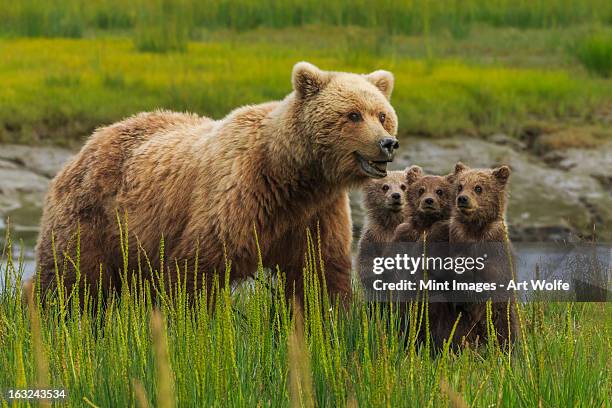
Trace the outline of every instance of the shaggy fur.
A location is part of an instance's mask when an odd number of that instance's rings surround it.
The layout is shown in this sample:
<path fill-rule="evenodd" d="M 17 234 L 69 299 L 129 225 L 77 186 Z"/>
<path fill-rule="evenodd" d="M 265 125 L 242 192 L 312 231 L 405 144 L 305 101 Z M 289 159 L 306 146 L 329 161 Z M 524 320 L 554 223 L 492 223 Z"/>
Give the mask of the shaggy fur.
<path fill-rule="evenodd" d="M 55 265 L 51 241 L 53 235 L 61 271 L 65 253 L 74 253 L 76 224 L 80 222 L 80 270 L 90 283 L 97 284 L 100 278 L 105 292 L 119 288 L 122 262 L 117 214 L 127 214 L 129 221 L 130 271 L 136 268 L 138 247 L 145 252 L 154 268 L 158 268 L 160 238 L 164 238 L 168 280 L 176 282 L 175 259 L 181 266 L 186 259 L 192 268 L 197 253 L 197 285 L 192 274 L 187 275 L 187 290 L 196 290 L 205 276 L 209 285 L 214 272 L 224 274 L 226 259 L 231 261 L 230 282 L 251 276 L 257 268 L 258 250 L 255 238 L 256 233 L 264 266 L 280 267 L 298 296 L 302 295 L 302 270 L 306 245 L 306 230 L 320 231 L 328 290 L 333 294 L 350 295 L 350 266 L 351 228 L 348 189 L 382 173 L 396 146 L 397 117 L 389 101 L 393 85 L 393 76 L 384 70 L 365 75 L 322 71 L 309 63 L 297 63 L 293 70 L 292 79 L 294 91 L 281 101 L 239 108 L 219 121 L 188 114 L 165 112 L 143 113 L 95 132 L 76 157 L 53 181 L 45 203 L 40 237 L 37 246 L 37 259 L 43 291 L 55 285 Z M 380 163 L 378 174 L 368 173 L 357 156 Z M 76 274 L 69 261 L 63 276 L 67 286 L 73 286 Z M 391 149 L 381 149 L 381 141 L 385 138 L 395 143 Z"/>
<path fill-rule="evenodd" d="M 427 231 L 429 241 L 448 242 L 448 223 L 455 196 L 455 191 L 453 184 L 454 174 L 444 176 L 424 175 L 421 166 L 411 166 L 406 172 L 406 182 L 408 186 L 406 193 L 407 204 L 404 211 L 404 222 L 396 228 L 393 240 L 395 242 L 415 242 L 420 240 Z"/>
<path fill-rule="evenodd" d="M 366 215 L 358 247 L 357 264 L 357 269 L 360 277 L 361 275 L 361 267 L 366 261 L 364 254 L 368 252 L 366 246 L 373 243 L 380 243 L 391 242 L 395 228 L 403 221 L 403 213 L 405 205 L 406 175 L 405 171 L 392 171 L 383 179 L 369 181 L 363 188 L 363 206 L 366 211 Z"/>
<path fill-rule="evenodd" d="M 468 256 L 482 256 L 485 250 L 488 256 L 485 269 L 477 273 L 478 281 L 488 282 L 508 282 L 512 277 L 508 256 L 505 251 L 505 235 L 506 189 L 511 170 L 506 165 L 493 169 L 471 169 L 461 163 L 457 163 L 455 170 L 455 183 L 457 195 L 450 222 L 449 239 L 452 252 L 456 245 L 471 244 Z M 482 302 L 473 303 L 454 303 L 438 304 L 430 311 L 431 333 L 435 344 L 441 346 L 443 340 L 447 338 L 456 319 L 461 315 L 453 340 L 454 344 L 473 344 L 487 341 L 486 312 L 486 304 Z M 514 297 L 510 295 L 509 302 L 492 302 L 492 321 L 496 331 L 498 344 L 507 346 L 517 338 L 518 329 L 516 317 Z M 493 246 L 486 243 L 500 243 Z"/>

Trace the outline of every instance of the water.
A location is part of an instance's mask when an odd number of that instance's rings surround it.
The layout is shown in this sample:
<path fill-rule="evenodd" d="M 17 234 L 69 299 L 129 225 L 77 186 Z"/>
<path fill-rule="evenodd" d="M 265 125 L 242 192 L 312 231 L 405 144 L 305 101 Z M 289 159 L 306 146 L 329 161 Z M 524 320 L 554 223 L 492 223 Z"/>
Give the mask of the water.
<path fill-rule="evenodd" d="M 573 288 L 576 283 L 598 288 L 607 288 L 611 279 L 611 274 L 612 245 L 599 245 L 535 242 L 517 242 L 513 244 L 515 269 L 517 281 L 536 279 L 540 278 L 549 280 L 560 279 L 570 282 Z M 22 281 L 34 276 L 36 269 L 34 247 L 38 231 L 36 227 L 26 227 L 17 225 L 11 228 L 12 244 L 12 257 L 15 267 L 20 267 L 19 273 L 22 277 Z M 0 288 L 4 287 L 7 257 L 6 253 L 0 262 Z M 0 218 L 0 248 L 5 250 L 6 222 Z M 593 276 L 591 263 L 593 259 L 597 260 L 599 266 L 597 276 Z"/>

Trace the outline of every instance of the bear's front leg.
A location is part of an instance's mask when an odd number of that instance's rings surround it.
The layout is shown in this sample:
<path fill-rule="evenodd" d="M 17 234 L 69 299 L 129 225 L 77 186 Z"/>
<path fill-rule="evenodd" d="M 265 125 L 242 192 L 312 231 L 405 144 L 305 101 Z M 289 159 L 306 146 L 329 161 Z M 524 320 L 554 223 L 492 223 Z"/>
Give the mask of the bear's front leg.
<path fill-rule="evenodd" d="M 328 292 L 331 300 L 338 296 L 343 303 L 349 301 L 352 294 L 351 277 L 351 257 L 352 225 L 350 215 L 349 197 L 347 193 L 341 193 L 339 197 L 321 209 L 314 218 L 310 227 L 315 241 L 317 237 L 317 231 L 320 235 L 320 249 Z"/>
<path fill-rule="evenodd" d="M 345 301 L 351 298 L 351 258 L 350 253 L 352 233 L 348 195 L 345 193 L 318 209 L 316 214 L 304 222 L 296 221 L 295 225 L 284 233 L 263 259 L 265 265 L 275 269 L 277 266 L 286 277 L 286 283 L 285 294 L 289 300 L 295 295 L 296 299 L 301 303 L 304 299 L 304 270 L 307 257 L 314 256 L 317 272 L 321 271 L 319 255 L 319 249 L 321 255 L 326 284 L 331 299 L 339 295 Z M 313 241 L 314 254 L 309 254 L 307 236 L 309 230 Z M 320 248 L 316 242 L 320 241 Z"/>

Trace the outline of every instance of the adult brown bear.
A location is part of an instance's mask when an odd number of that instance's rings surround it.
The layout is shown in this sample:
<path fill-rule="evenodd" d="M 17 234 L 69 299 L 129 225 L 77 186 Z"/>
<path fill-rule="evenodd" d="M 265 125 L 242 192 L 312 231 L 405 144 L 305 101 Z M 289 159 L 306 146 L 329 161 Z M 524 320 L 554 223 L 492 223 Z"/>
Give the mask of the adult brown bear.
<path fill-rule="evenodd" d="M 57 262 L 67 288 L 75 284 L 76 272 L 71 262 L 64 262 L 65 254 L 75 253 L 75 232 L 80 224 L 80 271 L 90 284 L 101 284 L 105 293 L 119 288 L 123 269 L 117 214 L 127 214 L 129 221 L 129 270 L 136 269 L 137 246 L 146 252 L 152 265 L 157 266 L 160 241 L 163 235 L 168 279 L 176 280 L 175 259 L 182 266 L 185 259 L 193 269 L 197 251 L 198 282 L 216 272 L 224 273 L 226 260 L 231 260 L 230 282 L 253 275 L 257 268 L 258 252 L 255 237 L 256 230 L 264 266 L 280 267 L 298 296 L 302 295 L 302 272 L 308 227 L 314 232 L 319 227 L 328 290 L 333 294 L 351 295 L 350 269 L 351 222 L 347 189 L 371 178 L 382 178 L 397 146 L 397 117 L 389 102 L 394 80 L 388 71 L 376 71 L 368 75 L 324 71 L 302 61 L 294 66 L 292 75 L 293 91 L 284 100 L 238 108 L 219 121 L 193 115 L 163 111 L 140 114 L 96 131 L 75 158 L 54 179 L 45 203 L 40 237 L 37 246 L 37 259 L 42 291 L 54 288 L 56 280 L 52 235 L 58 255 Z M 194 273 L 187 275 L 187 290 L 194 290 Z"/>

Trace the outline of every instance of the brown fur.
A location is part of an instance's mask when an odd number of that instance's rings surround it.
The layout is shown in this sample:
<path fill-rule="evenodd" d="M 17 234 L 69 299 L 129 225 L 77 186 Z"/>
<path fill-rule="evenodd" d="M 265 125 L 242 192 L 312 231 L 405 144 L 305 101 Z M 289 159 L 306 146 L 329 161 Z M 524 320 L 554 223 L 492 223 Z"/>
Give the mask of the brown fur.
<path fill-rule="evenodd" d="M 506 166 L 493 169 L 471 169 L 459 162 L 455 169 L 455 183 L 457 195 L 449 226 L 449 240 L 452 248 L 452 244 L 472 244 L 497 242 L 501 244 L 492 248 L 497 252 L 487 252 L 488 258 L 485 269 L 479 273 L 478 280 L 496 282 L 509 281 L 512 277 L 508 258 L 503 244 L 506 238 L 505 221 L 507 183 L 510 175 L 510 169 Z M 453 303 L 437 304 L 430 310 L 431 332 L 435 343 L 439 345 L 449 336 L 452 327 L 461 312 L 461 317 L 453 339 L 454 344 L 472 344 L 487 341 L 486 312 L 486 304 L 482 302 L 475 303 Z M 514 298 L 510 296 L 510 302 L 497 302 L 492 304 L 492 321 L 497 333 L 497 341 L 501 346 L 517 339 L 518 328 L 516 319 Z M 483 256 L 479 252 L 472 256 Z M 492 247 L 486 246 L 490 251 Z M 508 325 L 508 312 L 510 320 Z"/>
<path fill-rule="evenodd" d="M 506 165 L 495 169 L 470 169 L 461 163 L 457 163 L 455 170 L 457 193 L 457 201 L 454 207 L 450 225 L 451 233 L 451 242 L 467 243 L 472 242 L 505 242 L 505 219 L 507 196 L 506 189 L 508 179 L 510 175 L 510 170 Z M 457 205 L 462 196 L 467 198 L 467 206 L 461 207 Z M 479 186 L 483 190 L 479 194 L 477 191 Z"/>
<path fill-rule="evenodd" d="M 130 249 L 129 270 L 136 269 L 137 246 L 147 254 L 154 268 L 158 268 L 160 237 L 165 239 L 165 256 L 169 280 L 175 281 L 174 261 L 188 260 L 191 267 L 197 253 L 199 277 L 197 286 L 193 274 L 187 274 L 187 288 L 193 290 L 202 283 L 203 274 L 209 284 L 214 272 L 225 273 L 226 258 L 232 262 L 230 278 L 232 282 L 252 275 L 257 267 L 258 253 L 254 234 L 256 230 L 264 266 L 279 266 L 300 296 L 307 227 L 315 233 L 319 226 L 328 287 L 331 293 L 350 294 L 350 263 L 351 229 L 348 188 L 362 183 L 370 178 L 356 157 L 357 153 L 368 160 L 389 161 L 393 154 L 380 148 L 381 138 L 391 138 L 397 133 L 397 116 L 388 101 L 393 87 L 393 76 L 385 70 L 363 75 L 322 71 L 308 63 L 297 63 L 292 78 L 294 91 L 281 101 L 238 108 L 219 121 L 188 114 L 165 112 L 143 113 L 96 131 L 75 158 L 53 181 L 45 204 L 40 237 L 37 246 L 37 259 L 43 291 L 52 288 L 55 282 L 54 261 L 51 240 L 52 233 L 58 250 L 60 270 L 66 253 L 73 253 L 76 224 L 80 223 L 81 248 L 80 269 L 90 283 L 98 284 L 102 264 L 102 284 L 105 292 L 119 288 L 122 263 L 116 214 L 127 214 L 129 221 Z M 63 275 L 68 287 L 75 283 L 75 272 L 69 265 Z M 349 119 L 350 112 L 360 112 L 362 120 L 356 122 Z M 381 124 L 380 113 L 387 115 Z"/>
<path fill-rule="evenodd" d="M 421 239 L 424 233 L 428 232 L 428 240 L 448 242 L 448 223 L 453 205 L 455 194 L 453 183 L 454 174 L 444 176 L 424 175 L 420 166 L 412 166 L 407 170 L 406 181 L 408 188 L 406 192 L 407 202 L 404 213 L 405 221 L 397 227 L 393 238 L 393 242 L 415 242 Z"/>
<path fill-rule="evenodd" d="M 367 250 L 366 245 L 373 243 L 380 243 L 391 242 L 395 229 L 403 220 L 403 213 L 406 201 L 405 191 L 407 187 L 405 180 L 405 171 L 393 171 L 388 173 L 387 177 L 381 179 L 369 181 L 363 188 L 363 206 L 366 212 L 364 223 L 358 247 L 357 264 L 357 268 L 360 276 L 360 270 L 365 261 L 364 254 Z"/>

